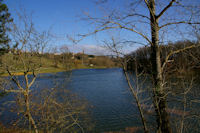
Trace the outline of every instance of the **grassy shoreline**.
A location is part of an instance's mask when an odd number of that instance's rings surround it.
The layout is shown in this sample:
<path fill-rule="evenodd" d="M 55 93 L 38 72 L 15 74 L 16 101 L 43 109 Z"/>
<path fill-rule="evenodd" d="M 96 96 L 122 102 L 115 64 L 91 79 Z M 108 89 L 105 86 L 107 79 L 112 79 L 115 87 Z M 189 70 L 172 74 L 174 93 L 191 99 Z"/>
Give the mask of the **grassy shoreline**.
<path fill-rule="evenodd" d="M 54 68 L 56 67 L 44 68 L 40 69 L 40 71 L 35 73 L 39 74 L 46 73 L 51 73 L 64 72 L 73 70 L 84 69 L 105 69 L 109 67 L 104 66 L 100 66 L 92 67 L 82 66 L 84 67 L 74 68 L 69 69 L 63 68 Z M 17 76 L 22 75 L 25 73 L 22 71 L 18 71 L 20 72 L 11 72 L 12 74 Z M 0 76 L 5 77 L 5 76 L 9 76 L 10 75 L 6 72 L 2 73 L 1 72 Z M 32 72 L 29 72 L 29 74 L 32 74 Z"/>

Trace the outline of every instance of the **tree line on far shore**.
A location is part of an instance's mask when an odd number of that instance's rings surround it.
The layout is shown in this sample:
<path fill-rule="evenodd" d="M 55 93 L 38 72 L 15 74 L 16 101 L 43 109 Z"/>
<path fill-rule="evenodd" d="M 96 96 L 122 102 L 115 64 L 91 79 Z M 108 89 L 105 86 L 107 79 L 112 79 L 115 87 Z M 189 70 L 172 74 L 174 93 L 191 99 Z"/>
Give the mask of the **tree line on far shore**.
<path fill-rule="evenodd" d="M 178 41 L 173 43 L 171 42 L 165 45 L 161 45 L 160 47 L 161 51 L 161 59 L 162 65 L 165 61 L 166 57 L 170 54 L 172 56 L 170 56 L 168 61 L 166 64 L 166 70 L 167 74 L 171 74 L 174 73 L 178 74 L 189 72 L 198 72 L 200 69 L 200 55 L 199 50 L 200 52 L 200 48 L 198 45 L 197 47 L 198 43 L 197 41 L 192 41 L 187 40 L 183 41 Z M 125 57 L 130 58 L 130 59 L 127 64 L 128 71 L 129 70 L 135 70 L 135 61 L 136 61 L 138 65 L 137 68 L 139 71 L 144 71 L 150 73 L 151 73 L 151 66 L 152 68 L 151 61 L 151 56 L 150 58 L 151 52 L 151 48 L 146 46 L 139 48 L 128 55 Z M 170 53 L 173 51 L 177 51 L 178 52 Z"/>

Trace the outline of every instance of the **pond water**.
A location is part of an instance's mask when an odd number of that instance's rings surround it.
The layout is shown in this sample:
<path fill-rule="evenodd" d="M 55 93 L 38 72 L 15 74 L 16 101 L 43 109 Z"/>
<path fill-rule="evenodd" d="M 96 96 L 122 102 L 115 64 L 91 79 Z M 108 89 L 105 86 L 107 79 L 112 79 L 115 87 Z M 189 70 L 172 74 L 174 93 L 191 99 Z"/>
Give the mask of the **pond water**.
<path fill-rule="evenodd" d="M 95 120 L 96 126 L 96 130 L 105 131 L 119 130 L 125 128 L 125 127 L 138 126 L 142 123 L 137 119 L 138 114 L 138 110 L 137 109 L 133 103 L 133 99 L 132 95 L 131 95 L 124 76 L 122 69 L 87 69 L 85 70 L 76 70 L 72 72 L 72 80 L 71 85 L 70 87 L 74 89 L 75 92 L 86 98 L 93 107 L 92 109 L 93 119 Z"/>
<path fill-rule="evenodd" d="M 41 74 L 38 76 L 32 89 L 37 89 L 40 93 L 40 89 L 45 88 L 63 88 L 69 90 L 73 93 L 86 100 L 89 105 L 89 110 L 92 121 L 95 125 L 94 132 L 115 131 L 123 130 L 128 127 L 142 127 L 141 121 L 139 117 L 139 113 L 137 108 L 133 97 L 129 89 L 122 69 L 118 68 L 114 68 L 110 69 L 86 69 L 74 70 L 71 72 L 62 72 L 51 74 Z M 188 95 L 188 111 L 193 111 L 200 115 L 197 107 L 200 107 L 199 103 L 194 103 L 190 102 L 199 99 L 200 92 L 199 87 L 199 79 L 194 86 L 193 94 Z M 13 95 L 9 95 L 0 99 L 0 120 L 8 124 L 11 120 L 17 119 L 17 116 L 14 114 L 6 111 L 5 110 L 6 114 L 2 114 L 2 110 L 3 106 L 8 105 L 3 102 L 13 99 L 10 97 Z M 180 103 L 179 109 L 182 109 L 182 106 L 179 101 L 168 101 L 168 106 L 172 109 L 176 109 Z M 188 132 L 195 132 L 200 130 L 199 124 L 200 120 L 194 121 L 194 119 L 188 119 L 188 123 L 189 123 L 198 127 L 193 131 Z M 180 112 L 173 114 L 172 112 L 173 119 L 179 117 Z M 154 118 L 149 117 L 151 126 L 153 121 L 155 122 Z M 23 76 L 19 76 L 18 79 L 23 83 Z M 170 97 L 179 98 L 177 95 Z M 192 129 L 191 127 L 188 129 Z"/>
<path fill-rule="evenodd" d="M 70 90 L 77 95 L 86 99 L 90 106 L 90 112 L 92 117 L 92 121 L 96 124 L 94 130 L 97 132 L 110 131 L 114 131 L 121 130 L 127 127 L 137 126 L 141 126 L 141 122 L 138 117 L 138 111 L 134 103 L 133 95 L 131 95 L 123 73 L 122 69 L 118 68 L 112 69 L 86 69 L 74 70 L 71 72 L 61 72 L 54 74 L 40 74 L 35 82 L 34 88 L 49 88 L 57 86 L 62 86 L 62 87 Z M 0 118 L 7 122 L 9 119 L 13 119 L 14 115 L 5 115 Z M 24 78 L 22 76 L 18 76 L 19 80 L 21 80 Z"/>

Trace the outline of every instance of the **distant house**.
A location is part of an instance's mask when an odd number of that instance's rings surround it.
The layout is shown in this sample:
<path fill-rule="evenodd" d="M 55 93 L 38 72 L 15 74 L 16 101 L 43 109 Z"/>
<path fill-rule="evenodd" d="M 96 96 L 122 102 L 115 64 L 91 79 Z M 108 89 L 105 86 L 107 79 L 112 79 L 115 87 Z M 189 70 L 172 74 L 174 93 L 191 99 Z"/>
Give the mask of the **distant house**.
<path fill-rule="evenodd" d="M 61 53 L 52 53 L 55 55 L 61 55 Z"/>

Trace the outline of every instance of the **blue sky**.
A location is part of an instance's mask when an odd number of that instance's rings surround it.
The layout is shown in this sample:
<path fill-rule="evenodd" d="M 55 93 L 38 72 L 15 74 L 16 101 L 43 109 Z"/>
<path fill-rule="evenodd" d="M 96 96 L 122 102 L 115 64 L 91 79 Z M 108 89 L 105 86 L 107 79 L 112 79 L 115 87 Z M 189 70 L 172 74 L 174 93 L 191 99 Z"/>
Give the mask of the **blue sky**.
<path fill-rule="evenodd" d="M 80 28 L 85 25 L 79 21 L 80 17 L 77 17 L 82 14 L 82 11 L 87 10 L 94 10 L 93 5 L 93 3 L 89 0 L 38 0 L 7 0 L 6 2 L 8 6 L 12 16 L 15 20 L 16 16 L 15 14 L 16 10 L 20 12 L 20 8 L 25 9 L 28 15 L 29 14 L 33 13 L 33 21 L 36 26 L 36 28 L 38 28 L 42 30 L 46 30 L 51 27 L 53 27 L 53 32 L 54 32 L 59 35 L 63 35 L 67 33 L 71 33 L 76 32 L 79 30 L 85 30 L 85 28 Z"/>
<path fill-rule="evenodd" d="M 17 14 L 16 16 L 16 11 L 20 12 L 20 8 L 25 9 L 27 15 L 32 14 L 33 22 L 36 28 L 42 31 L 47 30 L 51 28 L 52 33 L 55 34 L 58 38 L 54 43 L 57 45 L 61 45 L 66 44 L 70 45 L 72 43 L 67 39 L 67 35 L 71 35 L 74 36 L 78 34 L 79 33 L 84 33 L 88 32 L 89 28 L 88 29 L 88 24 L 83 21 L 80 21 L 81 17 L 82 14 L 83 16 L 83 11 L 86 11 L 96 13 L 95 4 L 93 1 L 89 0 L 7 0 L 4 2 L 8 5 L 9 11 L 16 22 Z M 90 45 L 97 44 L 94 37 L 89 37 L 80 42 L 81 45 Z M 82 48 L 78 49 L 76 45 L 76 49 L 79 50 Z"/>
<path fill-rule="evenodd" d="M 106 50 L 99 47 L 103 39 L 108 39 L 110 35 L 120 36 L 122 35 L 128 38 L 132 38 L 137 41 L 139 41 L 142 39 L 136 36 L 129 32 L 123 31 L 117 32 L 119 31 L 109 32 L 104 32 L 97 35 L 99 36 L 90 36 L 86 38 L 77 45 L 75 46 L 67 39 L 67 35 L 74 36 L 80 33 L 88 33 L 95 28 L 87 22 L 80 20 L 84 16 L 84 12 L 88 12 L 94 16 L 101 16 L 102 11 L 100 13 L 101 8 L 95 4 L 95 0 L 5 0 L 5 2 L 8 6 L 10 12 L 15 21 L 16 15 L 16 11 L 20 11 L 20 8 L 25 9 L 27 14 L 33 14 L 32 18 L 35 25 L 37 29 L 42 30 L 47 30 L 52 27 L 52 32 L 59 38 L 53 43 L 56 45 L 60 45 L 67 44 L 72 50 L 76 52 L 84 50 L 92 54 L 92 50 L 95 54 L 95 51 L 100 52 L 99 50 L 105 51 Z M 109 3 L 107 8 L 104 9 L 109 10 L 116 9 L 122 11 L 127 8 L 121 8 L 122 6 L 126 6 L 124 1 L 130 1 L 128 0 L 114 0 L 115 2 Z M 181 40 L 173 35 L 174 32 L 169 32 L 166 36 L 168 40 Z M 148 35 L 150 34 L 149 25 L 145 27 L 141 24 L 140 28 L 144 33 Z M 136 45 L 125 48 L 125 52 L 129 52 L 135 50 L 140 45 Z M 148 15 L 143 5 L 138 8 L 140 13 L 141 12 Z M 160 2 L 165 4 L 167 0 L 160 0 Z M 168 12 L 170 14 L 174 14 L 173 10 Z M 181 26 L 181 30 L 185 30 L 185 27 Z M 194 0 L 199 4 L 200 4 L 200 1 Z M 165 30 L 170 31 L 169 28 Z M 92 45 L 97 45 L 99 46 L 94 46 Z M 171 27 L 172 29 L 175 27 Z"/>
<path fill-rule="evenodd" d="M 99 13 L 99 9 L 95 3 L 95 0 L 4 0 L 7 5 L 11 14 L 15 21 L 17 17 L 16 12 L 17 11 L 19 12 L 21 8 L 26 10 L 26 14 L 32 14 L 33 22 L 36 28 L 42 31 L 43 30 L 47 30 L 51 28 L 51 30 L 54 35 L 55 33 L 58 38 L 54 43 L 53 41 L 54 45 L 60 45 L 67 44 L 72 50 L 73 51 L 78 52 L 84 50 L 89 53 L 92 54 L 96 52 L 98 53 L 102 53 L 106 50 L 101 48 L 98 46 L 103 43 L 100 41 L 104 39 L 102 38 L 107 38 L 107 35 L 102 34 L 98 34 L 98 37 L 94 35 L 95 36 L 90 36 L 86 38 L 82 41 L 76 46 L 72 45 L 71 41 L 67 40 L 67 35 L 73 36 L 73 37 L 80 33 L 80 34 L 89 32 L 93 29 L 91 25 L 87 25 L 89 23 L 81 20 L 85 11 L 86 12 L 92 13 L 93 16 L 97 16 L 101 13 Z M 135 47 L 132 48 L 134 49 L 126 49 L 125 52 L 129 52 L 135 49 Z M 99 45 L 96 47 L 90 45 L 92 45 Z M 117 3 L 117 1 L 115 5 L 119 4 Z M 87 46 L 82 46 L 85 45 Z M 97 51 L 100 50 L 102 51 Z"/>
<path fill-rule="evenodd" d="M 68 30 L 75 30 L 77 25 L 79 29 L 81 27 L 75 22 L 79 20 L 78 15 L 82 15 L 82 11 L 87 10 L 94 11 L 94 6 L 93 2 L 90 1 L 92 0 L 7 0 L 6 2 L 13 17 L 15 18 L 15 10 L 20 11 L 19 8 L 24 8 L 28 14 L 33 13 L 33 15 L 34 23 L 41 28 L 44 29 L 48 28 L 53 25 L 55 27 L 55 31 L 58 32 L 65 33 L 67 29 Z"/>

